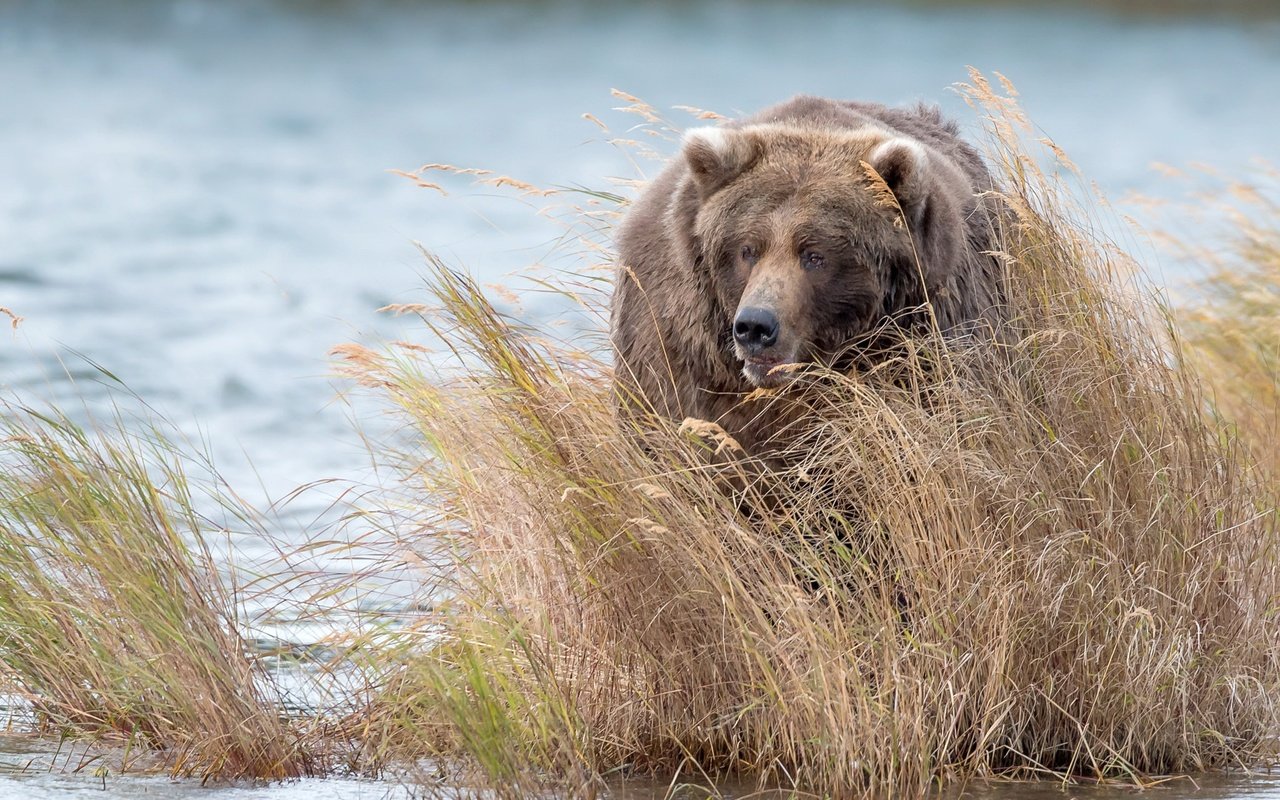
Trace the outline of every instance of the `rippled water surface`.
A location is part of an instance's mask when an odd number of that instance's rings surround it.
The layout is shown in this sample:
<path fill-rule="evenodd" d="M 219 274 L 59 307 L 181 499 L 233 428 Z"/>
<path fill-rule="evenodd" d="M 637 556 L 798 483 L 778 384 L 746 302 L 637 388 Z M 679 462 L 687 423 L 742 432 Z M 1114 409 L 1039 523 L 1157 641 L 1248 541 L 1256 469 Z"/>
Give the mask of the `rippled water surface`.
<path fill-rule="evenodd" d="M 622 132 L 631 121 L 610 111 L 616 86 L 663 108 L 685 104 L 736 114 L 803 92 L 888 102 L 937 101 L 974 131 L 976 120 L 947 86 L 966 77 L 965 65 L 1000 71 L 1014 79 L 1032 116 L 1108 194 L 1170 192 L 1149 164 L 1203 161 L 1243 175 L 1255 156 L 1279 158 L 1280 17 L 1267 11 L 1242 15 L 1148 13 L 1066 9 L 1058 5 L 674 3 L 469 2 L 0 1 L 0 303 L 25 319 L 15 333 L 0 335 L 0 385 L 28 402 L 55 400 L 108 416 L 114 400 L 93 363 L 107 370 L 212 452 L 223 475 L 251 499 L 278 498 L 302 483 L 325 478 L 367 480 L 366 456 L 331 379 L 328 352 L 337 343 L 412 336 L 413 322 L 375 313 L 381 305 L 421 299 L 416 240 L 491 281 L 548 256 L 559 230 L 520 202 L 452 182 L 446 198 L 387 172 L 435 161 L 485 167 L 541 185 L 608 187 L 609 176 L 635 176 L 635 169 L 582 114 L 591 112 Z M 103 788 L 89 776 L 0 769 L 0 797 L 56 797 Z M 240 796 L 245 787 L 206 789 L 152 779 L 108 779 L 113 796 Z M 271 797 L 382 796 L 385 785 L 301 782 L 269 790 Z M 1272 784 L 1192 791 L 1182 783 L 1152 792 L 1155 797 L 1280 797 Z M 1115 796 L 1034 788 L 998 790 L 999 797 Z M 303 520 L 326 504 L 318 492 L 294 504 Z M 534 296 L 526 305 L 534 322 L 545 322 Z"/>

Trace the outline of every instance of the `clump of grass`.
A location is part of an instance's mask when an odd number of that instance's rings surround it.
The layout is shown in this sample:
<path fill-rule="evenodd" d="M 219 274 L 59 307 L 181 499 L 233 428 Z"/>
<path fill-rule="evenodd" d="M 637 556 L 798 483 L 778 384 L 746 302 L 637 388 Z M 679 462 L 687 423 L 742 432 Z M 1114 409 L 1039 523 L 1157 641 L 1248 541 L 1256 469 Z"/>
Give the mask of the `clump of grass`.
<path fill-rule="evenodd" d="M 1011 327 L 1004 344 L 973 347 L 929 335 L 904 342 L 902 358 L 864 374 L 810 373 L 806 389 L 750 402 L 797 404 L 809 425 L 778 465 L 757 463 L 711 420 L 619 422 L 607 357 L 598 346 L 546 341 L 500 315 L 470 279 L 432 260 L 432 286 L 440 307 L 423 317 L 459 359 L 454 367 L 436 371 L 411 345 L 380 354 L 354 346 L 343 350 L 347 372 L 390 398 L 421 441 L 404 474 L 418 501 L 403 512 L 419 533 L 409 546 L 445 600 L 411 643 L 364 729 L 369 748 L 470 767 L 469 779 L 516 797 L 553 785 L 589 797 L 616 775 L 735 776 L 831 796 L 920 794 L 948 778 L 1082 776 L 1140 782 L 1147 775 L 1249 765 L 1274 757 L 1280 679 L 1275 495 L 1228 429 L 1208 414 L 1203 380 L 1170 323 L 1168 311 L 1074 197 L 1065 159 L 1045 174 L 1014 99 L 976 75 L 967 92 L 991 122 L 990 158 L 1010 213 L 998 233 L 1010 280 Z"/>
<path fill-rule="evenodd" d="M 1215 410 L 1252 446 L 1261 466 L 1269 471 L 1272 481 L 1280 481 L 1280 348 L 1280 205 L 1275 194 L 1280 185 L 1280 171 L 1263 169 L 1248 182 L 1230 182 L 1218 187 L 1209 203 L 1217 207 L 1230 232 L 1226 246 L 1208 247 L 1181 240 L 1180 249 L 1210 271 L 1196 287 L 1193 300 L 1180 313 L 1189 347 L 1188 355 L 1209 383 Z"/>
<path fill-rule="evenodd" d="M 282 716 L 259 666 L 252 660 L 240 635 L 236 599 L 220 576 L 205 540 L 211 525 L 199 515 L 187 469 L 193 461 L 159 432 L 88 431 L 65 416 L 8 405 L 0 416 L 0 575 L 0 668 L 44 724 L 71 734 L 118 737 L 163 754 L 173 775 L 277 778 L 302 774 L 314 765 L 296 730 Z"/>

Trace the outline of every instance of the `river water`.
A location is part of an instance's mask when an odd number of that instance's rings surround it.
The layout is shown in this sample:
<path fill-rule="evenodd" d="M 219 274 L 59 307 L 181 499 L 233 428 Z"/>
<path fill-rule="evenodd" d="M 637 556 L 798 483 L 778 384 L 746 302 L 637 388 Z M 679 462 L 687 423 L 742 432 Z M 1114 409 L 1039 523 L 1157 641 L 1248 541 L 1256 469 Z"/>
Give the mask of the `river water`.
<path fill-rule="evenodd" d="M 622 133 L 634 120 L 611 111 L 615 86 L 666 110 L 681 103 L 734 115 L 803 92 L 888 102 L 935 101 L 976 131 L 976 119 L 949 87 L 972 65 L 1013 78 L 1031 115 L 1109 195 L 1172 193 L 1150 163 L 1209 162 L 1229 174 L 1246 175 L 1254 157 L 1280 158 L 1280 12 L 1268 2 L 1233 11 L 1208 1 L 1169 13 L 1157 3 L 1070 8 L 1064 3 L 773 4 L 762 2 L 376 2 L 233 0 L 0 0 L 0 304 L 24 319 L 14 332 L 0 334 L 0 388 L 24 402 L 56 401 L 101 418 L 122 401 L 94 365 L 100 365 L 211 453 L 222 476 L 255 503 L 282 497 L 303 483 L 333 478 L 359 485 L 372 481 L 367 452 L 327 356 L 335 344 L 415 336 L 415 322 L 376 313 L 382 305 L 423 299 L 416 241 L 492 283 L 549 255 L 561 230 L 518 199 L 452 180 L 447 198 L 388 172 L 434 162 L 483 167 L 543 186 L 609 187 L 613 176 L 636 177 L 636 168 L 583 113 L 594 114 Z M 0 773 L 0 797 L 61 796 L 80 784 L 37 780 Z M 346 484 L 336 483 L 295 500 L 282 517 L 308 521 Z M 537 324 L 548 322 L 531 294 L 525 313 Z"/>

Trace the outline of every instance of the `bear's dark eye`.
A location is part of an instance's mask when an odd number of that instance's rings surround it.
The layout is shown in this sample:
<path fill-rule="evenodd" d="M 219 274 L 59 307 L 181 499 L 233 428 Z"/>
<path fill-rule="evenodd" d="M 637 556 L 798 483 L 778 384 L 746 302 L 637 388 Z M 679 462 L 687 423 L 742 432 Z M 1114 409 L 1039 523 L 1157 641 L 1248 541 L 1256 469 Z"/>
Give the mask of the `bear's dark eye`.
<path fill-rule="evenodd" d="M 759 255 L 758 249 L 751 245 L 743 245 L 740 252 L 740 257 L 742 261 L 749 265 L 753 265 L 758 261 Z"/>
<path fill-rule="evenodd" d="M 801 253 L 801 260 L 802 266 L 806 269 L 819 269 L 825 264 L 824 256 L 820 253 L 814 250 L 806 250 Z"/>

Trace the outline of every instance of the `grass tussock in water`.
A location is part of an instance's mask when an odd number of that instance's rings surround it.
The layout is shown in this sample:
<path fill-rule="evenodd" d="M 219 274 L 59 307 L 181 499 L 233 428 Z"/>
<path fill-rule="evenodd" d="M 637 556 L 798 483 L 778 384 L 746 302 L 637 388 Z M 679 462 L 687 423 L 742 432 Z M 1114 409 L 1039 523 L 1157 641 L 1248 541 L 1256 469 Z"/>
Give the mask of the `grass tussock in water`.
<path fill-rule="evenodd" d="M 0 463 L 0 662 L 13 691 L 28 700 L 42 724 L 68 734 L 119 737 L 142 750 L 161 751 L 172 774 L 208 777 L 283 777 L 301 774 L 311 765 L 295 731 L 283 720 L 259 668 L 248 656 L 239 632 L 232 588 L 222 581 L 204 539 L 211 526 L 197 513 L 186 469 L 193 461 L 158 432 L 88 431 L 63 416 L 5 406 Z"/>
<path fill-rule="evenodd" d="M 809 374 L 806 388 L 771 400 L 802 404 L 811 423 L 781 465 L 753 463 L 713 421 L 641 420 L 644 436 L 618 423 L 606 353 L 540 339 L 500 315 L 471 280 L 435 263 L 432 283 L 440 308 L 424 317 L 459 358 L 452 371 L 431 371 L 416 350 L 344 350 L 347 371 L 393 400 L 424 446 L 405 474 L 418 504 L 406 512 L 422 526 L 415 559 L 435 565 L 445 596 L 414 654 L 385 691 L 365 731 L 370 749 L 468 764 L 484 783 L 511 797 L 552 785 L 590 796 L 611 776 L 644 773 L 690 778 L 730 774 L 832 796 L 917 794 L 948 778 L 1083 775 L 1137 781 L 1148 775 L 1255 764 L 1274 756 L 1280 679 L 1275 490 L 1211 409 L 1200 358 L 1186 349 L 1158 297 L 1133 276 L 1134 266 L 1073 198 L 1069 165 L 1039 170 L 1018 108 L 977 76 L 969 96 L 990 116 L 990 158 L 1011 211 L 999 235 L 1010 271 L 1013 322 L 1006 345 L 967 347 L 933 336 L 905 342 L 901 359 L 869 374 Z M 1198 353 L 1211 353 L 1211 332 L 1200 335 Z"/>

